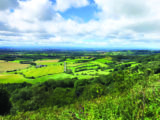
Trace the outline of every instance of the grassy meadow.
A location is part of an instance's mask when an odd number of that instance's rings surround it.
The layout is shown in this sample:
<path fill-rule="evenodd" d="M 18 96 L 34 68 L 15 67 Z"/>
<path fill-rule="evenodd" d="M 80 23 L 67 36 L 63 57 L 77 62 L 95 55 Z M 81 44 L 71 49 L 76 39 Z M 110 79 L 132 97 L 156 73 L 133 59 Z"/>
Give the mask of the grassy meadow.
<path fill-rule="evenodd" d="M 21 75 L 17 74 L 0 74 L 0 82 L 3 83 L 22 83 L 27 81 L 28 80 Z"/>
<path fill-rule="evenodd" d="M 34 62 L 38 65 L 52 65 L 56 63 L 58 63 L 59 59 L 50 59 L 48 60 L 38 60 Z"/>
<path fill-rule="evenodd" d="M 17 73 L 22 74 L 26 77 L 31 77 L 35 78 L 51 74 L 55 74 L 64 72 L 64 67 L 61 65 L 49 65 L 49 66 L 38 68 L 34 67 L 30 67 L 30 68 L 18 71 Z"/>
<path fill-rule="evenodd" d="M 107 63 L 112 63 L 111 57 L 109 58 L 107 58 L 92 60 L 92 58 L 88 58 L 80 57 L 82 58 L 74 59 L 68 59 L 65 61 L 67 64 L 67 68 L 70 72 L 69 74 L 65 73 L 64 72 L 64 62 L 59 62 L 59 59 L 43 59 L 34 61 L 34 62 L 36 65 L 22 64 L 19 62 L 23 60 L 17 60 L 7 62 L 3 61 L 0 61 L 0 66 L 1 64 L 2 63 L 5 68 L 6 66 L 6 71 L 2 71 L 4 72 L 9 71 L 13 71 L 0 76 L 0 83 L 20 83 L 25 81 L 26 82 L 32 83 L 48 81 L 46 80 L 51 79 L 56 79 L 73 78 L 78 77 L 76 78 L 81 79 L 87 78 L 89 79 L 97 77 L 99 75 L 106 75 L 110 73 L 109 71 L 112 71 L 109 69 L 107 69 L 108 67 Z M 21 77 L 17 77 L 17 81 L 15 82 L 16 81 L 9 76 L 19 76 Z M 4 80 L 5 76 L 9 78 Z M 43 65 L 46 65 L 42 67 L 39 67 Z M 11 64 L 13 66 L 9 67 Z M 8 70 L 7 67 L 7 65 L 8 66 Z M 3 69 L 2 67 L 1 71 Z M 21 66 L 21 70 L 20 68 Z"/>
<path fill-rule="evenodd" d="M 7 62 L 2 60 L 0 62 L 0 73 L 6 72 L 9 71 L 18 70 L 23 69 L 29 67 L 29 64 L 23 64 L 11 62 Z"/>

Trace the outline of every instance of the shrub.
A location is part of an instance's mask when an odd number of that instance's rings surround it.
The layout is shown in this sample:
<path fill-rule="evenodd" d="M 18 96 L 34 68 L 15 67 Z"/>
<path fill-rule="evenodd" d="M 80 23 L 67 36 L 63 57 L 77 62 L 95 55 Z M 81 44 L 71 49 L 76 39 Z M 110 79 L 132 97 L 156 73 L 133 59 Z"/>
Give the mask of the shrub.
<path fill-rule="evenodd" d="M 75 94 L 75 90 L 72 88 L 65 88 L 57 87 L 51 94 L 48 102 L 47 103 L 51 105 L 55 105 L 62 106 L 64 105 L 73 103 L 75 100 L 76 95 Z"/>
<path fill-rule="evenodd" d="M 78 88 L 80 86 L 84 86 L 90 83 L 91 83 L 91 81 L 86 79 L 83 79 L 75 81 L 74 86 L 76 88 Z"/>
<path fill-rule="evenodd" d="M 104 89 L 105 87 L 101 84 L 97 83 L 93 83 L 95 84 L 92 84 L 85 86 L 83 92 L 81 96 L 82 99 L 91 99 L 99 97 L 104 94 Z"/>

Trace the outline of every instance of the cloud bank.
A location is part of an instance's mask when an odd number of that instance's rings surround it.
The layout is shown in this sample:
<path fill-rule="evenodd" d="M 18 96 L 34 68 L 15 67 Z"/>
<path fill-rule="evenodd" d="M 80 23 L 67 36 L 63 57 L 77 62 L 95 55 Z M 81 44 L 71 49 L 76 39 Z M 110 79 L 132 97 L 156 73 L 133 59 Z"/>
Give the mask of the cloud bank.
<path fill-rule="evenodd" d="M 54 1 L 48 0 L 1 0 L 0 3 L 0 46 L 9 45 L 35 45 L 58 46 L 66 46 L 71 47 L 75 46 L 82 47 L 90 47 L 113 48 L 159 48 L 160 44 L 160 7 L 160 0 L 136 0 L 132 1 L 126 0 L 96 0 L 92 1 L 88 0 L 58 0 Z M 72 18 L 65 18 L 64 14 L 69 10 L 84 9 L 82 8 L 93 5 L 94 5 L 95 12 L 94 13 L 93 18 L 89 18 L 89 21 L 86 22 L 77 20 Z M 79 14 L 84 14 L 77 12 L 76 17 L 79 18 Z M 80 18 L 81 20 L 86 19 L 84 18 Z"/>

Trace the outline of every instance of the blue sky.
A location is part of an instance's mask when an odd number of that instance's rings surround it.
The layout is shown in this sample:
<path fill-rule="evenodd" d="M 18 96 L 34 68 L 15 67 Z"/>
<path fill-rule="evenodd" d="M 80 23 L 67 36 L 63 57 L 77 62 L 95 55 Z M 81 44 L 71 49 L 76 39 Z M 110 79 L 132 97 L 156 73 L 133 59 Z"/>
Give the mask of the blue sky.
<path fill-rule="evenodd" d="M 0 46 L 43 46 L 64 47 L 69 47 L 73 48 L 77 47 L 88 48 L 108 48 L 110 49 L 114 48 L 133 49 L 137 48 L 148 49 L 159 49 L 160 43 L 160 7 L 160 0 L 136 0 L 132 1 L 126 0 L 0 0 Z"/>

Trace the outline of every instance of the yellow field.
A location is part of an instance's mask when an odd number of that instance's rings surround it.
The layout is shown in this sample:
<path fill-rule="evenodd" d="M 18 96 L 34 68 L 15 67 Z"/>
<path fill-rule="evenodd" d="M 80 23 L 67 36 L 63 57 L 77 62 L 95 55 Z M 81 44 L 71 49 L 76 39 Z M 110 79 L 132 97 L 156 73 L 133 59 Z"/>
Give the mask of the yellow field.
<path fill-rule="evenodd" d="M 46 75 L 51 74 L 55 74 L 64 72 L 64 67 L 60 65 L 50 65 L 50 66 L 39 68 L 32 67 L 32 68 L 21 70 L 20 73 L 22 73 L 27 77 L 37 77 Z"/>
<path fill-rule="evenodd" d="M 16 74 L 0 74 L 0 83 L 22 83 L 23 82 L 28 80 L 26 79 L 21 75 L 17 74 Z"/>
<path fill-rule="evenodd" d="M 47 65 L 51 64 L 56 63 L 60 60 L 58 59 L 52 59 L 48 60 L 38 60 L 34 62 L 38 65 Z"/>
<path fill-rule="evenodd" d="M 0 60 L 0 73 L 8 71 L 15 70 L 23 69 L 29 67 L 29 64 L 23 64 L 11 62 L 7 62 L 2 60 Z"/>
<path fill-rule="evenodd" d="M 67 63 L 67 66 L 70 67 L 75 67 L 83 64 L 85 63 Z"/>
<path fill-rule="evenodd" d="M 4 60 L 0 60 L 0 64 L 2 62 L 6 62 Z"/>

